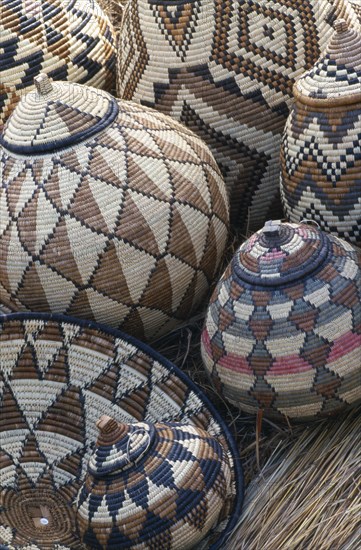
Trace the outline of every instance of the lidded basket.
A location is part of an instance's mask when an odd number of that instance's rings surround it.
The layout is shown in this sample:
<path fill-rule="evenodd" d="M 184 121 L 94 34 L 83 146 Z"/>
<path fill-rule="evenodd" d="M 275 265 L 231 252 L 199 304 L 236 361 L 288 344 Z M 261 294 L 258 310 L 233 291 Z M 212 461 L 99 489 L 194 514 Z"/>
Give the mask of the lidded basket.
<path fill-rule="evenodd" d="M 24 93 L 33 89 L 33 78 L 40 73 L 45 73 L 54 80 L 67 80 L 110 90 L 113 86 L 113 81 L 115 58 L 115 35 L 109 19 L 95 0 L 73 0 L 69 1 L 51 0 L 44 2 L 40 0 L 23 1 L 13 0 L 0 0 L 1 19 L 0 24 L 1 75 L 0 90 L 0 126 L 9 116 Z"/>
<path fill-rule="evenodd" d="M 230 488 L 230 470 L 227 457 L 220 442 L 203 430 L 190 425 L 173 423 L 146 423 L 122 424 L 107 416 L 103 416 L 97 423 L 100 433 L 94 453 L 90 458 L 87 476 L 77 498 L 77 523 L 82 541 L 89 548 L 169 548 L 183 550 L 195 547 L 218 520 Z"/>
<path fill-rule="evenodd" d="M 257 232 L 238 249 L 216 288 L 211 299 L 202 335 L 202 355 L 204 363 L 218 388 L 230 402 L 248 413 L 256 413 L 260 408 L 270 417 L 284 417 L 305 420 L 337 413 L 344 408 L 361 400 L 360 366 L 361 362 L 361 261 L 354 248 L 345 241 L 305 224 L 267 222 L 263 229 Z"/>
<path fill-rule="evenodd" d="M 359 245 L 361 241 L 361 34 L 348 27 L 346 20 L 338 19 L 334 25 L 335 31 L 325 52 L 312 69 L 303 75 L 294 86 L 295 103 L 287 121 L 281 151 L 281 193 L 285 211 L 290 221 L 297 222 L 303 219 L 314 219 L 321 228 Z"/>
<path fill-rule="evenodd" d="M 44 74 L 37 77 L 37 90 L 25 96 L 7 122 L 0 140 L 1 219 L 2 231 L 0 236 L 1 300 L 8 310 L 63 313 L 108 324 L 145 339 L 154 338 L 176 327 L 193 313 L 206 293 L 221 260 L 227 239 L 228 207 L 225 186 L 215 161 L 208 149 L 193 133 L 168 117 L 131 102 L 117 101 L 106 92 L 67 82 L 51 82 Z"/>

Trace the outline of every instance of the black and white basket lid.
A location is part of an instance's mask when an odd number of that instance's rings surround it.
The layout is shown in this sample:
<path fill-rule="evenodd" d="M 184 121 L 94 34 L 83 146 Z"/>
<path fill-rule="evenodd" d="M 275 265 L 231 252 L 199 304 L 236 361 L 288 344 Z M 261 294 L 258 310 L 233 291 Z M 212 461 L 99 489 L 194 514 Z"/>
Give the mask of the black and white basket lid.
<path fill-rule="evenodd" d="M 355 30 L 349 27 L 347 23 L 344 19 L 337 19 L 334 24 L 335 31 L 325 51 L 313 68 L 305 73 L 294 85 L 294 94 L 296 98 L 307 103 L 320 100 L 337 101 L 351 103 L 357 102 L 361 100 L 361 35 Z"/>

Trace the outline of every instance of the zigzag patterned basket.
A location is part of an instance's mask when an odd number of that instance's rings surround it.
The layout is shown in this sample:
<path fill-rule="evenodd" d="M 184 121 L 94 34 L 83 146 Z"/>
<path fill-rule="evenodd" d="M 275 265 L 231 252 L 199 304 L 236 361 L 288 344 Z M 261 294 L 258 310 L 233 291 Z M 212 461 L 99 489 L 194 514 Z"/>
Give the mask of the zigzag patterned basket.
<path fill-rule="evenodd" d="M 0 544 L 16 549 L 49 550 L 79 550 L 83 548 L 76 526 L 76 510 L 73 505 L 84 480 L 97 437 L 96 421 L 103 415 L 111 415 L 118 423 L 135 424 L 138 430 L 155 423 L 179 423 L 176 431 L 179 441 L 189 438 L 192 453 L 198 456 L 196 466 L 183 446 L 184 473 L 191 462 L 199 479 L 190 479 L 189 494 L 192 503 L 198 499 L 202 476 L 209 483 L 208 473 L 213 469 L 215 488 L 224 487 L 223 495 L 211 497 L 209 501 L 217 510 L 207 527 L 212 527 L 208 534 L 203 531 L 204 523 L 191 514 L 182 526 L 184 535 L 188 524 L 190 536 L 205 536 L 196 549 L 221 548 L 239 516 L 243 497 L 243 482 L 241 466 L 235 442 L 223 420 L 206 397 L 188 377 L 150 348 L 124 334 L 99 325 L 61 316 L 25 313 L 0 317 L 0 455 L 1 473 Z M 153 518 L 159 538 L 172 536 L 171 522 L 154 506 L 147 516 Z M 92 498 L 90 509 L 94 521 L 104 512 L 103 499 Z M 136 514 L 136 500 L 129 483 L 126 504 Z M 199 506 L 203 512 L 199 517 L 204 520 L 208 516 L 203 484 Z M 161 487 L 170 482 L 170 470 L 161 458 L 163 473 Z M 157 481 L 152 475 L 153 470 L 149 467 L 142 475 L 153 488 Z M 136 435 L 128 450 L 136 456 L 140 441 Z M 96 453 L 91 462 L 91 468 L 102 470 Z M 192 431 L 200 436 L 194 449 Z M 104 470 L 113 463 L 104 458 Z M 221 461 L 224 466 L 224 484 L 220 466 Z M 201 463 L 207 455 L 209 462 Z M 180 509 L 184 511 L 185 498 Z M 119 464 L 121 450 L 118 445 Z M 155 457 L 151 465 L 158 464 Z M 144 511 L 141 505 L 139 515 Z"/>
<path fill-rule="evenodd" d="M 267 219 L 277 217 L 280 213 L 279 182 L 279 153 L 282 133 L 292 104 L 292 88 L 296 78 L 312 67 L 325 48 L 332 33 L 332 22 L 338 17 L 344 17 L 358 28 L 359 24 L 355 13 L 345 0 L 193 0 L 132 0 L 125 8 L 120 35 L 117 78 L 119 97 L 136 101 L 169 115 L 185 124 L 207 143 L 220 167 L 229 193 L 232 226 L 252 231 L 261 227 Z"/>
<path fill-rule="evenodd" d="M 175 550 L 195 549 L 211 528 L 216 524 L 230 489 L 231 475 L 227 456 L 219 442 L 203 430 L 187 424 L 167 423 L 150 424 L 145 422 L 130 424 L 118 423 L 110 416 L 103 416 L 97 424 L 100 431 L 96 449 L 90 459 L 88 473 L 80 490 L 76 501 L 77 521 L 81 538 L 89 550 L 99 547 L 119 550 L 127 548 L 171 548 Z"/>
<path fill-rule="evenodd" d="M 361 34 L 349 28 L 345 20 L 337 20 L 335 24 L 335 32 L 324 54 L 312 69 L 300 78 L 294 87 L 295 103 L 286 125 L 281 151 L 281 194 L 285 211 L 290 221 L 297 222 L 306 219 L 315 220 L 321 228 L 360 246 L 361 242 Z"/>

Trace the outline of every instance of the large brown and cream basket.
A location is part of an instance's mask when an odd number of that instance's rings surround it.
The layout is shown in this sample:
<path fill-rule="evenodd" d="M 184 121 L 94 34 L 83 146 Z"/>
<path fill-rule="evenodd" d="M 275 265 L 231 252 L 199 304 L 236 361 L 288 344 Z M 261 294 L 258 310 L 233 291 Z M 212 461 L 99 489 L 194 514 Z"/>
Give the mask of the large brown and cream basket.
<path fill-rule="evenodd" d="M 198 500 L 201 478 L 209 486 L 209 464 L 217 465 L 217 456 L 225 456 L 227 483 L 218 503 L 217 519 L 205 539 L 197 544 L 197 548 L 220 548 L 234 525 L 240 513 L 243 491 L 241 465 L 232 435 L 219 414 L 203 393 L 181 371 L 148 347 L 120 332 L 91 323 L 60 316 L 25 313 L 0 317 L 0 448 L 1 480 L 0 543 L 12 548 L 53 549 L 83 549 L 76 527 L 74 503 L 85 476 L 98 434 L 96 423 L 102 415 L 110 415 L 115 421 L 141 429 L 156 423 L 177 423 L 179 434 L 173 437 L 172 447 L 179 450 L 175 454 L 187 464 L 187 445 L 190 449 L 189 457 L 199 474 L 188 479 L 188 487 L 179 493 L 177 521 L 187 511 L 184 502 Z M 153 495 L 155 490 L 163 491 L 166 485 L 173 496 L 172 467 L 177 483 L 181 484 L 176 460 L 174 464 L 166 463 L 162 471 L 162 485 L 152 475 L 160 460 L 153 456 L 153 469 L 148 466 L 149 476 L 143 472 L 143 480 L 147 479 Z M 173 520 L 153 506 L 147 515 L 152 517 L 152 535 L 164 540 L 171 539 Z M 183 531 L 202 532 L 202 521 L 197 521 L 197 514 L 191 514 L 183 520 Z M 208 517 L 207 503 L 202 497 L 199 502 L 203 520 Z M 135 510 L 138 539 L 146 545 L 147 537 L 142 541 L 142 530 Z M 131 458 L 139 455 L 136 438 L 129 449 Z M 136 507 L 132 487 L 129 482 L 128 505 Z M 176 514 L 177 506 L 169 506 L 168 515 Z M 213 460 L 209 451 L 204 456 L 204 450 L 213 445 Z M 195 448 L 192 433 L 200 433 Z M 118 444 L 118 467 L 120 463 L 121 449 Z M 104 514 L 104 501 L 97 515 Z M 111 499 L 108 516 L 112 514 Z"/>
<path fill-rule="evenodd" d="M 223 256 L 228 236 L 228 201 L 224 182 L 214 159 L 206 145 L 188 129 L 165 115 L 129 101 L 118 101 L 106 92 L 87 86 L 65 82 L 53 82 L 42 74 L 35 78 L 37 89 L 24 96 L 8 120 L 0 137 L 0 214 L 2 226 L 0 237 L 0 283 L 2 303 L 12 311 L 38 311 L 64 314 L 105 323 L 142 339 L 154 339 L 184 323 L 200 306 L 212 283 Z"/>

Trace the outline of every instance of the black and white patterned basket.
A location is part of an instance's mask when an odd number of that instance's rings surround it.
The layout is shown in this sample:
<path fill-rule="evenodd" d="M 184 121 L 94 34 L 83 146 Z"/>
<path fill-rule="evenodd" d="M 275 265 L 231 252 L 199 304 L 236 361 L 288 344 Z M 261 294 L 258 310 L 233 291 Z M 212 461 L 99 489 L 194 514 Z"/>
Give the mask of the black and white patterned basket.
<path fill-rule="evenodd" d="M 294 88 L 295 103 L 286 124 L 281 151 L 281 194 L 287 216 L 293 222 L 298 222 L 303 219 L 316 221 L 321 228 L 360 246 L 361 242 L 361 34 L 348 27 L 346 20 L 336 20 L 335 25 L 335 32 L 324 54 L 310 71 L 306 73 L 299 79 Z"/>
<path fill-rule="evenodd" d="M 103 416 L 97 424 L 100 432 L 96 448 L 89 462 L 88 473 L 77 497 L 77 522 L 81 538 L 89 550 L 99 547 L 111 549 L 140 548 L 169 548 L 181 550 L 196 549 L 211 528 L 220 521 L 220 514 L 231 488 L 231 474 L 227 456 L 219 441 L 200 428 L 180 423 L 151 423 L 141 422 L 129 424 L 119 423 L 109 416 Z"/>
<path fill-rule="evenodd" d="M 7 119 L 22 96 L 33 88 L 34 77 L 41 73 L 45 73 L 54 80 L 67 80 L 110 90 L 113 86 L 115 58 L 115 34 L 109 19 L 95 0 L 10 0 L 0 0 L 0 68 L 1 72 L 0 87 L 0 126 Z"/>

